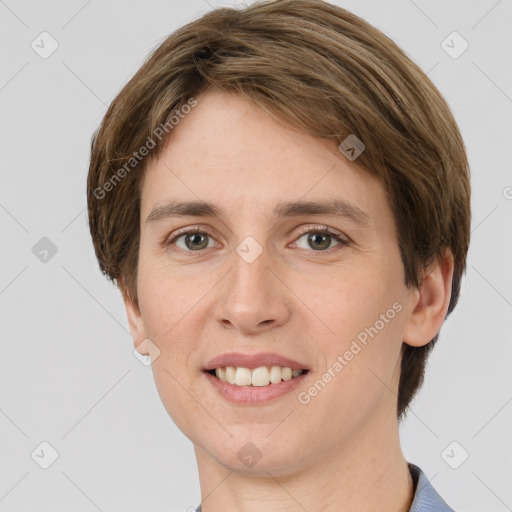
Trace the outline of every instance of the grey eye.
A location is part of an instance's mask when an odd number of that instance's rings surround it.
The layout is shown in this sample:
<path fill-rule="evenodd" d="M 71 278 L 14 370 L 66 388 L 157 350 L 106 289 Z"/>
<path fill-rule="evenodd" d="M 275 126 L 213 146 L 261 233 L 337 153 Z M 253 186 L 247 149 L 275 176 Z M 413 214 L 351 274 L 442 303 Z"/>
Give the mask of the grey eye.
<path fill-rule="evenodd" d="M 176 238 L 176 245 L 184 250 L 189 250 L 193 251 L 200 250 L 208 248 L 209 236 L 207 233 L 197 232 L 190 232 L 181 235 Z M 178 241 L 183 238 L 185 243 L 185 247 L 179 245 Z"/>
<path fill-rule="evenodd" d="M 307 236 L 307 247 L 301 247 L 305 249 L 322 250 L 329 249 L 331 246 L 331 242 L 336 242 L 336 238 L 328 233 L 318 232 L 308 232 L 297 239 L 299 240 Z M 300 244 L 296 244 L 299 246 L 300 247 Z"/>

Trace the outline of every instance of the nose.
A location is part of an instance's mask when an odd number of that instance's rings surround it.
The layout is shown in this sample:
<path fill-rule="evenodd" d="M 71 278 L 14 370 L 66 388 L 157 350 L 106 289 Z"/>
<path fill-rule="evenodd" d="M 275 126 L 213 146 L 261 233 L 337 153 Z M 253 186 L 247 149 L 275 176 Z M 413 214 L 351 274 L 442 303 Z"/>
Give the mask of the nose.
<path fill-rule="evenodd" d="M 216 311 L 217 319 L 225 329 L 234 329 L 246 334 L 258 334 L 286 323 L 290 316 L 291 293 L 285 284 L 282 267 L 276 264 L 275 260 L 266 249 L 254 261 L 250 262 L 242 257 L 234 250 L 233 255 L 233 268 L 221 283 L 219 301 Z"/>

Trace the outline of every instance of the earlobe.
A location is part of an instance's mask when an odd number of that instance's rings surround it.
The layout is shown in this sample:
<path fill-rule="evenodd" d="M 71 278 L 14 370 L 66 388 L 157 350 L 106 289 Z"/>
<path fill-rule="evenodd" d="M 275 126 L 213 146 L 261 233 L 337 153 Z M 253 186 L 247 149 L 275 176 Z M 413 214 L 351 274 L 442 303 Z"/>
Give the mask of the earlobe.
<path fill-rule="evenodd" d="M 149 348 L 147 345 L 147 338 L 143 321 L 139 306 L 135 304 L 120 284 L 119 289 L 120 287 L 126 311 L 128 322 L 134 345 L 134 346 L 141 355 L 149 355 Z"/>
<path fill-rule="evenodd" d="M 419 290 L 415 292 L 416 302 L 404 331 L 403 342 L 409 345 L 417 347 L 427 345 L 438 333 L 445 319 L 451 297 L 453 272 L 454 268 L 453 255 L 447 248 L 443 255 L 434 263 L 428 269 Z"/>

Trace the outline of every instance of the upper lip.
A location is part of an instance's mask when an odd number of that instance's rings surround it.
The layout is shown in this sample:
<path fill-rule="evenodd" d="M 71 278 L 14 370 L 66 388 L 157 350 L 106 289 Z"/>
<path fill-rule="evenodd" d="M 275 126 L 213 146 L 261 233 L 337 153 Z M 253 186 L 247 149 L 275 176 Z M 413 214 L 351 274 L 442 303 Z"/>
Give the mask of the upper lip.
<path fill-rule="evenodd" d="M 204 366 L 203 370 L 208 371 L 226 366 L 241 367 L 252 369 L 264 366 L 272 366 L 289 367 L 292 369 L 302 369 L 306 370 L 309 368 L 304 364 L 275 353 L 267 352 L 252 354 L 246 354 L 238 352 L 229 352 L 217 356 L 212 359 Z"/>

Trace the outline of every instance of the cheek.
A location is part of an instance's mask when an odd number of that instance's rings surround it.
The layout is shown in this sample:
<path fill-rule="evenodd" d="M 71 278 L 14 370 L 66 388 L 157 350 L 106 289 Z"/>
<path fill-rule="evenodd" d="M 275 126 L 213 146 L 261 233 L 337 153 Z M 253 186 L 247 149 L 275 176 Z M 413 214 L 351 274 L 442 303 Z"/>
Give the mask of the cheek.
<path fill-rule="evenodd" d="M 401 333 L 403 321 L 400 310 L 404 310 L 401 303 L 402 289 L 398 279 L 382 266 L 367 265 L 365 268 L 352 266 L 349 272 L 341 272 L 326 279 L 317 277 L 314 281 L 316 287 L 309 287 L 309 295 L 305 286 L 296 288 L 311 309 L 322 321 L 314 320 L 319 329 L 318 334 L 313 334 L 318 351 L 324 355 L 322 363 L 326 367 L 319 370 L 329 373 L 320 375 L 320 387 L 327 381 L 324 400 L 339 408 L 341 399 L 346 405 L 353 404 L 347 410 L 359 407 L 357 401 L 370 405 L 380 395 L 385 387 L 382 381 L 389 383 L 393 373 L 401 345 Z"/>
<path fill-rule="evenodd" d="M 380 407 L 395 401 L 398 390 L 393 382 L 394 373 L 401 346 L 400 336 L 401 320 L 391 304 L 386 308 L 379 309 L 379 305 L 367 300 L 359 304 L 348 301 L 343 304 L 348 308 L 335 318 L 336 308 L 331 311 L 332 327 L 336 334 L 328 337 L 318 337 L 317 349 L 324 354 L 323 366 L 309 388 L 304 389 L 299 401 L 300 412 L 325 427 L 325 437 L 333 440 L 333 444 L 354 438 L 362 425 L 366 424 Z M 380 319 L 380 313 L 386 314 L 388 310 L 387 323 Z"/>
<path fill-rule="evenodd" d="M 206 278 L 180 275 L 177 271 L 157 262 L 142 258 L 139 263 L 138 286 L 138 297 L 147 337 L 153 341 L 161 352 L 152 365 L 153 375 L 160 398 L 169 415 L 186 436 L 194 428 L 188 418 L 199 417 L 201 412 L 198 405 L 189 395 L 194 393 L 191 377 L 192 373 L 199 371 L 192 364 L 194 354 L 201 338 L 202 321 L 201 306 L 201 299 L 211 286 Z"/>
<path fill-rule="evenodd" d="M 379 319 L 379 315 L 392 306 L 397 294 L 388 281 L 383 268 L 369 264 L 355 264 L 333 267 L 332 271 L 321 273 L 317 273 L 313 276 L 304 275 L 301 279 L 296 279 L 292 286 L 294 291 L 310 309 L 317 319 L 316 323 L 326 332 L 324 338 L 328 347 L 334 340 L 338 340 L 335 348 L 341 350 L 346 342 L 356 337 L 359 333 Z"/>
<path fill-rule="evenodd" d="M 190 396 L 195 394 L 191 386 L 190 364 L 195 348 L 194 340 L 200 339 L 199 332 L 194 332 L 194 325 L 199 325 L 193 318 L 193 310 L 187 314 L 190 308 L 186 297 L 179 293 L 180 287 L 167 287 L 163 281 L 159 280 L 151 289 L 149 281 L 146 285 L 151 292 L 143 297 L 142 307 L 147 336 L 158 346 L 160 353 L 158 357 L 152 364 L 153 377 L 160 399 L 168 414 L 180 430 L 187 436 L 193 432 L 193 425 L 189 418 L 199 416 L 201 411 L 194 411 L 196 403 Z"/>
<path fill-rule="evenodd" d="M 139 264 L 138 283 L 138 293 L 140 305 L 148 337 L 153 337 L 164 344 L 173 339 L 179 344 L 180 334 L 183 329 L 184 322 L 188 314 L 204 293 L 204 286 L 198 286 L 201 281 L 199 277 L 183 276 L 173 268 L 162 264 L 157 261 L 142 258 Z"/>
<path fill-rule="evenodd" d="M 188 362 L 191 354 L 194 349 L 193 340 L 200 338 L 194 331 L 194 326 L 200 325 L 193 319 L 194 311 L 193 306 L 198 300 L 198 292 L 194 292 L 194 287 L 186 284 L 176 277 L 168 274 L 155 266 L 142 264 L 139 268 L 139 302 L 147 337 L 161 350 L 159 355 L 152 365 L 156 383 L 160 393 L 165 392 L 166 396 L 166 402 L 173 397 L 184 393 L 183 388 L 179 384 L 188 388 Z"/>

